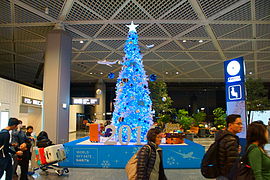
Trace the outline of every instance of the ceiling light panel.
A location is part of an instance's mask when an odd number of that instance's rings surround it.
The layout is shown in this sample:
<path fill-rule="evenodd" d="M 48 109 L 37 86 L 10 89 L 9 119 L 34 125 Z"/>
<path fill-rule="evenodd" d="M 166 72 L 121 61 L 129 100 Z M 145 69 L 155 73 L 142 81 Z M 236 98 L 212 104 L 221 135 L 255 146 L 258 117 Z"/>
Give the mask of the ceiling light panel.
<path fill-rule="evenodd" d="M 80 43 L 80 41 L 72 41 L 72 47 L 73 47 L 79 50 L 86 44 L 84 43 Z"/>
<path fill-rule="evenodd" d="M 41 12 L 45 12 L 45 8 L 48 8 L 49 12 L 48 15 L 56 19 L 57 19 L 62 7 L 64 3 L 64 0 L 58 0 L 54 1 L 50 0 L 19 0 L 22 2 L 36 9 Z"/>
<path fill-rule="evenodd" d="M 0 1 L 0 5 L 1 9 L 0 14 L 0 23 L 11 23 L 11 17 L 10 6 L 10 2 L 8 1 Z"/>
<path fill-rule="evenodd" d="M 146 13 L 139 7 L 134 3 L 131 0 L 116 16 L 114 19 L 119 20 L 124 20 L 128 19 L 135 20 L 145 20 L 150 19 Z"/>
<path fill-rule="evenodd" d="M 163 19 L 167 19 L 180 20 L 194 20 L 198 19 L 198 18 L 192 7 L 188 1 L 186 1 L 183 3 L 178 7 L 164 17 Z M 168 2 L 164 3 L 165 4 Z"/>
<path fill-rule="evenodd" d="M 74 3 L 66 19 L 67 20 L 71 21 L 82 20 L 101 20 L 101 18 L 96 15 L 95 14 L 84 7 L 83 7 L 75 2 Z"/>
<path fill-rule="evenodd" d="M 50 21 L 37 15 L 27 10 L 16 5 L 15 6 L 15 22 L 19 23 L 23 23 L 38 22 L 48 22 Z"/>

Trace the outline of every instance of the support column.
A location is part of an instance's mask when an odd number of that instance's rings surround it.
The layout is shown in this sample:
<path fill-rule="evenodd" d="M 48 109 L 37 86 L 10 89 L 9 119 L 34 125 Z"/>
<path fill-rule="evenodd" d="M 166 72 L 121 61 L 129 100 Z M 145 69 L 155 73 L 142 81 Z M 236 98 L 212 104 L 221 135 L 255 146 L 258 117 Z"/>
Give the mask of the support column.
<path fill-rule="evenodd" d="M 96 90 L 100 89 L 101 90 L 101 94 L 99 91 L 96 91 L 96 98 L 99 98 L 99 105 L 96 105 L 95 107 L 96 119 L 99 120 L 105 120 L 105 114 L 103 113 L 106 113 L 106 86 L 103 80 L 101 79 L 99 79 L 96 85 Z"/>
<path fill-rule="evenodd" d="M 68 141 L 69 133 L 69 112 L 70 90 L 70 70 L 72 47 L 72 39 L 67 32 L 64 31 L 64 28 L 58 25 L 55 29 L 48 34 L 47 39 L 47 44 L 45 56 L 44 77 L 43 85 L 44 97 L 44 107 L 43 121 L 44 129 L 48 134 L 50 139 L 56 144 L 63 143 Z"/>

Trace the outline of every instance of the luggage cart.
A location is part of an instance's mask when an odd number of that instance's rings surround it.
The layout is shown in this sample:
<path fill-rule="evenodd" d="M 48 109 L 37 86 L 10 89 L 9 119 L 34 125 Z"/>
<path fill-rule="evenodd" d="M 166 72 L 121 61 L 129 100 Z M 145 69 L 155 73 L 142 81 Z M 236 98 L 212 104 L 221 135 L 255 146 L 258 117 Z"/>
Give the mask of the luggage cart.
<path fill-rule="evenodd" d="M 42 170 L 47 176 L 49 172 L 47 171 L 50 169 L 54 170 L 55 172 L 58 176 L 62 176 L 65 173 L 69 173 L 69 169 L 64 167 L 59 166 L 58 163 L 66 159 L 63 145 L 52 145 L 54 146 L 49 146 L 45 148 L 40 148 L 36 147 L 33 148 L 31 160 L 32 171 L 35 172 L 39 170 Z M 60 150 L 57 150 L 56 146 L 58 146 L 62 147 L 60 153 Z M 50 159 L 48 164 L 43 162 L 47 160 Z M 54 153 L 56 153 L 55 157 L 51 155 Z M 43 149 L 43 152 L 41 153 L 39 152 Z M 53 151 L 49 151 L 49 150 L 53 149 Z M 56 159 L 54 159 L 52 161 L 52 157 Z M 49 154 L 48 152 L 49 152 L 51 153 Z M 42 161 L 43 163 L 43 164 L 41 163 Z"/>

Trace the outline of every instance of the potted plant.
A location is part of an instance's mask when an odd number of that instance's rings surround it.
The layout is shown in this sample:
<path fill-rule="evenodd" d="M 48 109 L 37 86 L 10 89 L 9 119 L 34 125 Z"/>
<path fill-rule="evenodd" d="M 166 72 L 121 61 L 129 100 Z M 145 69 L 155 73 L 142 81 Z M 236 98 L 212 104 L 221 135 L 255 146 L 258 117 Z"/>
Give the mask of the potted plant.
<path fill-rule="evenodd" d="M 199 126 L 199 124 L 205 121 L 206 117 L 206 113 L 204 112 L 199 112 L 195 114 L 193 114 L 194 122 L 194 126 Z"/>
<path fill-rule="evenodd" d="M 227 116 L 224 110 L 220 107 L 213 110 L 213 115 L 215 116 L 214 119 L 214 123 L 217 129 L 224 129 L 226 126 L 226 118 Z"/>
<path fill-rule="evenodd" d="M 194 124 L 194 119 L 188 115 L 188 111 L 187 111 L 184 109 L 180 109 L 177 114 L 177 119 L 176 121 L 181 125 L 185 132 L 186 131 Z"/>

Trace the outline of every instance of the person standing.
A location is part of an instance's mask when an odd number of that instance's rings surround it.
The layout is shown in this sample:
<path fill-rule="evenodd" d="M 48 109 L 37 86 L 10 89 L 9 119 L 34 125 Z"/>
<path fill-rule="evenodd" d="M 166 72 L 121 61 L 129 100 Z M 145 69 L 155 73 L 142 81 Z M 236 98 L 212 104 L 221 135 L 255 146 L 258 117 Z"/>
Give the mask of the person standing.
<path fill-rule="evenodd" d="M 241 116 L 237 114 L 232 114 L 226 117 L 226 130 L 220 130 L 216 135 L 216 139 L 222 139 L 219 141 L 218 158 L 220 172 L 220 176 L 217 177 L 217 180 L 227 180 L 231 169 L 232 168 L 235 161 L 240 157 L 241 147 L 239 144 L 239 138 L 236 134 L 241 132 L 243 127 Z"/>
<path fill-rule="evenodd" d="M 140 151 L 138 153 L 137 160 L 138 158 L 137 167 L 137 180 L 167 180 L 164 170 L 163 166 L 162 157 L 162 150 L 159 146 L 161 142 L 163 135 L 162 131 L 158 128 L 152 128 L 147 132 L 147 136 L 148 144 L 142 147 Z"/>
<path fill-rule="evenodd" d="M 256 180 L 269 180 L 270 178 L 270 157 L 269 157 L 264 149 L 264 145 L 267 143 L 268 137 L 269 136 L 268 131 L 265 125 L 260 124 L 252 122 L 248 127 L 247 134 L 247 143 L 248 159 L 249 165 L 250 165 L 253 172 Z"/>
<path fill-rule="evenodd" d="M 21 156 L 14 157 L 14 163 L 13 165 L 14 173 L 16 176 L 17 165 L 19 165 L 21 169 L 21 171 L 20 180 L 26 180 L 28 179 L 27 175 L 28 173 L 30 154 L 31 142 L 27 137 L 24 131 L 22 131 L 22 122 L 23 121 L 19 120 L 18 129 L 17 131 L 14 131 L 12 135 L 13 135 L 14 140 L 18 145 L 18 146 L 14 148 L 23 151 L 23 155 Z"/>
<path fill-rule="evenodd" d="M 10 154 L 14 154 L 21 155 L 24 153 L 22 151 L 18 151 L 16 152 L 11 149 L 10 150 L 10 145 L 9 140 L 10 142 L 10 136 L 9 131 L 12 130 L 16 129 L 19 123 L 18 119 L 14 118 L 10 118 L 8 124 L 8 126 L 0 131 L 0 171 L 0 179 L 1 179 L 4 173 L 5 170 L 6 174 L 6 180 L 12 180 L 13 170 L 12 164 L 12 160 Z"/>

